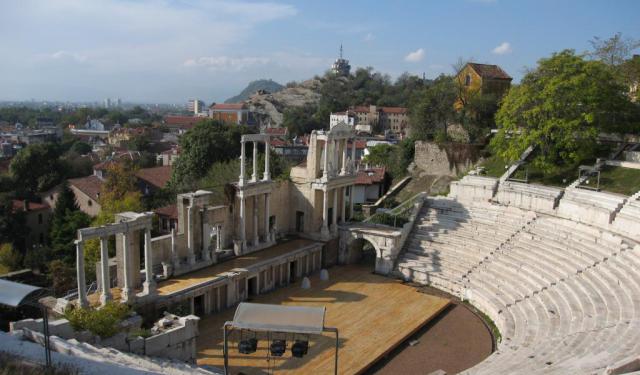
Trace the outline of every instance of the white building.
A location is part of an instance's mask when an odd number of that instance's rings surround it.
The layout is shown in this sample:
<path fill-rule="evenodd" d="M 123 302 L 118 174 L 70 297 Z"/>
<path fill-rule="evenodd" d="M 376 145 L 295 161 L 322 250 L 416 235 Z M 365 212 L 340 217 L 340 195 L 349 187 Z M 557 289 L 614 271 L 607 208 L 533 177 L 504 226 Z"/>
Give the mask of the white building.
<path fill-rule="evenodd" d="M 188 111 L 192 112 L 195 115 L 208 112 L 204 102 L 198 99 L 190 99 L 188 102 L 187 107 Z"/>
<path fill-rule="evenodd" d="M 356 126 L 355 125 L 355 118 L 354 114 L 349 112 L 350 111 L 344 111 L 346 112 L 342 112 L 332 113 L 330 115 L 330 129 L 339 124 L 339 123 L 343 123 L 352 127 Z"/>

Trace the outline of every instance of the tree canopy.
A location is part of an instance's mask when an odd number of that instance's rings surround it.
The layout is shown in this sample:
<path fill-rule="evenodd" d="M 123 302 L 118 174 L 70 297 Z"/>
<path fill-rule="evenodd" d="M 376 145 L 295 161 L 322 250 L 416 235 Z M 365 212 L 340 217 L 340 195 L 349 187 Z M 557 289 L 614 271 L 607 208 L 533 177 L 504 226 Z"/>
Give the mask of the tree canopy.
<path fill-rule="evenodd" d="M 558 164 L 576 162 L 583 159 L 593 152 L 597 132 L 618 130 L 621 123 L 629 116 L 630 104 L 624 90 L 603 63 L 598 61 L 588 61 L 571 50 L 564 50 L 538 62 L 537 68 L 526 74 L 519 86 L 513 87 L 504 99 L 496 115 L 498 132 L 492 141 L 493 148 L 504 160 L 515 160 L 530 145 L 536 146 L 539 151 L 532 162 L 542 170 L 552 171 Z"/>
<path fill-rule="evenodd" d="M 235 125 L 229 125 L 213 120 L 205 120 L 197 124 L 180 139 L 181 154 L 174 166 L 169 186 L 175 190 L 186 190 L 196 187 L 197 181 L 205 175 L 213 163 L 220 161 L 226 161 L 240 156 L 240 142 L 242 134 L 248 133 L 248 128 Z"/>

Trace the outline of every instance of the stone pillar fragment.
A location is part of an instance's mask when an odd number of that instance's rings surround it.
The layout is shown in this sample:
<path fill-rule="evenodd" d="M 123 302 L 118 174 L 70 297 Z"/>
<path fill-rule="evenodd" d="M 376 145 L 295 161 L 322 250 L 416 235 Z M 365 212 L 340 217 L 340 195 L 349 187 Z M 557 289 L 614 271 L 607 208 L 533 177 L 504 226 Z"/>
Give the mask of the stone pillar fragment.
<path fill-rule="evenodd" d="M 75 241 L 76 247 L 76 260 L 77 274 L 78 296 L 78 303 L 80 307 L 85 308 L 89 306 L 88 302 L 86 288 L 84 257 L 83 242 L 78 240 Z"/>
<path fill-rule="evenodd" d="M 124 284 L 121 291 L 121 298 L 123 303 L 130 303 L 132 300 L 131 275 L 131 259 L 129 239 L 130 233 L 123 233 L 122 236 L 123 261 L 124 265 Z"/>
<path fill-rule="evenodd" d="M 144 242 L 145 270 L 146 278 L 143 284 L 143 293 L 146 295 L 155 294 L 156 290 L 156 283 L 153 274 L 153 264 L 152 253 L 151 236 L 151 232 L 150 228 L 146 228 L 144 235 Z"/>
<path fill-rule="evenodd" d="M 324 237 L 329 235 L 328 220 L 328 191 L 325 189 L 323 192 L 323 206 L 322 217 L 323 221 L 321 229 L 321 233 Z"/>
<path fill-rule="evenodd" d="M 102 292 L 100 297 L 100 301 L 103 306 L 112 299 L 111 290 L 110 291 L 111 283 L 109 266 L 108 245 L 108 237 L 100 237 L 101 263 L 101 280 Z"/>

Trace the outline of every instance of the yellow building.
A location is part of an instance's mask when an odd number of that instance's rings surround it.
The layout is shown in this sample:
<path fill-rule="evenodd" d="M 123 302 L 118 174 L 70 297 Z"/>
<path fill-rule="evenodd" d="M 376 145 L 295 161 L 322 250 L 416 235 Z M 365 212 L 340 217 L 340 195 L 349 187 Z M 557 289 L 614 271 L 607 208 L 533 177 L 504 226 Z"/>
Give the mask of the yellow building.
<path fill-rule="evenodd" d="M 465 105 L 470 98 L 475 95 L 493 94 L 498 98 L 502 97 L 507 92 L 510 87 L 512 79 L 503 69 L 496 65 L 472 63 L 468 63 L 456 74 L 456 81 L 461 90 L 459 97 L 456 103 L 456 108 L 458 109 Z"/>

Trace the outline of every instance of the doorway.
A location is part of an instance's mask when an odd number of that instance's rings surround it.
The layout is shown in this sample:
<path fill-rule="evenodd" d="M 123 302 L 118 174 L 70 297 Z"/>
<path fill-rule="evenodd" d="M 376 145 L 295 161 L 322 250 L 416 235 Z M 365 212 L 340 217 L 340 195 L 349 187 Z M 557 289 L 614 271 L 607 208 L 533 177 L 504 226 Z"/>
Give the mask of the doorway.
<path fill-rule="evenodd" d="M 289 263 L 289 273 L 290 279 L 289 277 L 290 283 L 292 283 L 296 282 L 297 271 L 298 265 L 298 261 L 293 261 Z"/>
<path fill-rule="evenodd" d="M 296 232 L 304 232 L 304 212 L 300 211 L 296 211 Z"/>
<path fill-rule="evenodd" d="M 249 297 L 254 296 L 258 294 L 258 278 L 254 276 L 248 279 L 248 295 Z"/>
<path fill-rule="evenodd" d="M 201 317 L 205 315 L 204 302 L 204 295 L 200 295 L 195 297 L 194 298 L 194 315 Z"/>

